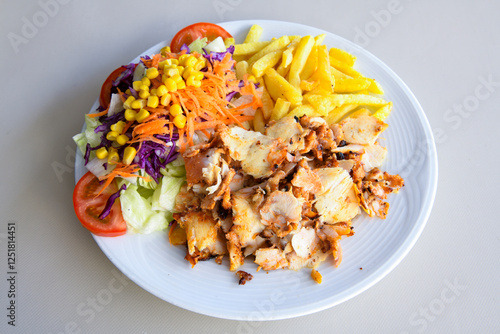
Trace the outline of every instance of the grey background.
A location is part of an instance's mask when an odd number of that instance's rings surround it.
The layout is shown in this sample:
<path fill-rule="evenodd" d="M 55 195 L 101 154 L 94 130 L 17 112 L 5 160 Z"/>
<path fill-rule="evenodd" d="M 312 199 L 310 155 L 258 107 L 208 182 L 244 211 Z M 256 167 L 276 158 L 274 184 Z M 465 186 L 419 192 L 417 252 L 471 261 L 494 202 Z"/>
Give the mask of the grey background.
<path fill-rule="evenodd" d="M 2 187 L 0 206 L 0 333 L 262 333 L 274 331 L 299 333 L 317 331 L 348 333 L 374 332 L 389 333 L 491 333 L 500 331 L 500 272 L 499 268 L 500 228 L 498 216 L 498 188 L 500 100 L 500 26 L 498 1 L 325 1 L 243 1 L 239 0 L 179 1 L 60 1 L 57 8 L 42 5 L 56 1 L 1 1 L 0 6 L 0 84 Z M 185 26 L 198 21 L 219 22 L 244 19 L 268 19 L 297 22 L 326 30 L 358 43 L 381 59 L 404 80 L 419 100 L 435 132 L 439 159 L 439 186 L 434 208 L 424 232 L 408 256 L 384 279 L 362 294 L 333 308 L 311 315 L 288 320 L 253 323 L 215 319 L 180 309 L 153 296 L 125 278 L 116 279 L 120 274 L 74 217 L 71 198 L 74 184 L 72 135 L 80 131 L 84 113 L 88 112 L 109 72 Z M 17 226 L 17 319 L 15 328 L 7 325 L 7 221 L 15 221 Z M 106 305 L 99 304 L 92 312 L 87 305 L 98 297 L 105 298 Z M 39 19 L 37 32 L 22 27 Z M 13 34 L 25 39 L 16 47 L 11 41 Z M 44 7 L 52 15 L 40 14 Z"/>

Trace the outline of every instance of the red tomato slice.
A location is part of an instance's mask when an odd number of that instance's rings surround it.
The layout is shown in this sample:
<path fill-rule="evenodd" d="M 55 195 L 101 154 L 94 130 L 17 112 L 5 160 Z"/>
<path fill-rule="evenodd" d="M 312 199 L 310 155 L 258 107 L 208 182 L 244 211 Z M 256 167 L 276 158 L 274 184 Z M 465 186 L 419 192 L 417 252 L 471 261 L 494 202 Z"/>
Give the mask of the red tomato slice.
<path fill-rule="evenodd" d="M 97 197 L 95 197 L 102 187 L 98 180 L 91 172 L 87 172 L 79 181 L 74 189 L 73 198 L 74 207 L 76 214 L 82 225 L 95 235 L 111 237 L 125 234 L 127 229 L 126 224 L 123 218 L 119 198 L 115 201 L 108 216 L 104 219 L 99 219 L 99 216 L 103 210 L 109 197 L 118 191 L 117 182 L 113 182 Z"/>
<path fill-rule="evenodd" d="M 199 38 L 207 37 L 209 42 L 220 36 L 224 39 L 233 37 L 226 30 L 219 26 L 215 24 L 203 22 L 199 22 L 191 25 L 184 28 L 177 33 L 172 40 L 170 45 L 172 52 L 179 52 L 182 45 L 185 44 L 189 45 L 190 43 Z"/>
<path fill-rule="evenodd" d="M 101 89 L 99 100 L 100 105 L 105 108 L 107 108 L 111 100 L 112 86 L 113 81 L 115 80 L 124 72 L 125 68 L 123 65 L 112 72 L 104 82 Z"/>

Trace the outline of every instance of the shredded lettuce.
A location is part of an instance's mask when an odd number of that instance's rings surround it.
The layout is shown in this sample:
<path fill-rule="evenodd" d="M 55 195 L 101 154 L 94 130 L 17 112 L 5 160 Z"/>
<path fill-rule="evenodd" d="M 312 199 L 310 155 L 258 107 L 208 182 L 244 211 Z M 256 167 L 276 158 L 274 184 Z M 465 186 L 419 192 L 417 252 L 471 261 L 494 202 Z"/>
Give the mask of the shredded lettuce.
<path fill-rule="evenodd" d="M 190 44 L 189 45 L 188 47 L 191 52 L 194 51 L 199 52 L 197 53 L 203 54 L 203 50 L 202 50 L 208 43 L 208 41 L 206 37 L 205 37 L 201 39 L 197 39 Z"/>
<path fill-rule="evenodd" d="M 101 141 L 101 137 L 102 133 L 98 132 L 97 134 L 94 129 L 103 124 L 96 118 L 89 117 L 88 115 L 85 115 L 85 119 L 86 127 L 84 132 L 78 134 L 72 137 L 81 153 L 85 156 L 87 143 L 88 143 L 93 147 L 99 145 Z M 91 159 L 95 158 L 95 153 L 91 151 Z"/>

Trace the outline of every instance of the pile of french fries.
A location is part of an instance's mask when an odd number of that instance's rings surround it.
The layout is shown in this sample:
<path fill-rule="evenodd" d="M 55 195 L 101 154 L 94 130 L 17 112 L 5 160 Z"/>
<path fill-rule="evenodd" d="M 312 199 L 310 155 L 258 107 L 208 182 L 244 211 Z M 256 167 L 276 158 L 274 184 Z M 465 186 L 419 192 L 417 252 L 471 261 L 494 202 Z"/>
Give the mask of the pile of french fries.
<path fill-rule="evenodd" d="M 234 58 L 237 62 L 235 68 L 238 79 L 254 80 L 265 87 L 262 97 L 263 107 L 256 112 L 253 124 L 256 131 L 264 132 L 265 124 L 271 120 L 278 120 L 285 116 L 298 116 L 323 117 L 329 125 L 340 122 L 343 118 L 366 114 L 372 115 L 383 121 L 391 112 L 392 104 L 379 96 L 383 94 L 381 86 L 373 79 L 365 77 L 353 68 L 357 58 L 343 50 L 336 48 L 327 49 L 323 42 L 325 34 L 314 36 L 283 36 L 267 41 L 261 41 L 262 27 L 254 24 L 250 29 L 243 43 L 235 45 Z"/>

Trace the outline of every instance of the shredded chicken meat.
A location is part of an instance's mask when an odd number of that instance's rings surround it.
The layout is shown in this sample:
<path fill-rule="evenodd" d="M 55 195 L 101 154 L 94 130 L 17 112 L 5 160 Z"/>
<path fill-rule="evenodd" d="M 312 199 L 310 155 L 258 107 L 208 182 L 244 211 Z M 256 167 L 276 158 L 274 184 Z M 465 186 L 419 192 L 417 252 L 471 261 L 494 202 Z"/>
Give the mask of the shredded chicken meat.
<path fill-rule="evenodd" d="M 278 121 L 272 121 L 267 125 L 265 134 L 220 124 L 207 141 L 191 147 L 182 155 L 186 163 L 187 181 L 176 198 L 174 220 L 175 231 L 171 233 L 171 241 L 175 239 L 177 244 L 184 242 L 187 247 L 186 259 L 194 266 L 198 261 L 215 257 L 218 264 L 224 256 L 228 256 L 231 271 L 239 272 L 242 284 L 252 276 L 244 277 L 239 269 L 250 256 L 262 270 L 314 268 L 331 256 L 332 265 L 338 266 L 343 258 L 339 239 L 354 235 L 352 220 L 363 211 L 370 216 L 385 218 L 388 210 L 387 195 L 400 189 L 405 184 L 402 178 L 379 170 L 386 156 L 386 149 L 378 144 L 378 136 L 387 128 L 386 124 L 371 116 L 361 116 L 350 118 L 329 127 L 323 119 L 304 116 L 300 118 L 285 117 Z"/>

